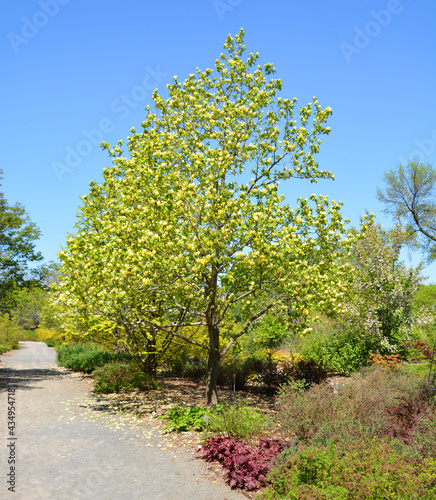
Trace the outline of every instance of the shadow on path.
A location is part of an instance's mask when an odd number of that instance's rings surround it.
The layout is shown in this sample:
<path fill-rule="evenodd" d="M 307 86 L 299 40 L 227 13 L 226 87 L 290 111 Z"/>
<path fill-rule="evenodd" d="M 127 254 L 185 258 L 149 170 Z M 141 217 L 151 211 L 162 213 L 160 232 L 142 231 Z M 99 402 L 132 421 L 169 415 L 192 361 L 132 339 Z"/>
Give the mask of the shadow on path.
<path fill-rule="evenodd" d="M 10 387 L 12 386 L 16 389 L 26 390 L 43 389 L 43 387 L 36 385 L 40 382 L 46 380 L 63 378 L 63 374 L 55 369 L 45 368 L 19 369 L 5 368 L 0 368 L 0 392 L 6 391 Z"/>

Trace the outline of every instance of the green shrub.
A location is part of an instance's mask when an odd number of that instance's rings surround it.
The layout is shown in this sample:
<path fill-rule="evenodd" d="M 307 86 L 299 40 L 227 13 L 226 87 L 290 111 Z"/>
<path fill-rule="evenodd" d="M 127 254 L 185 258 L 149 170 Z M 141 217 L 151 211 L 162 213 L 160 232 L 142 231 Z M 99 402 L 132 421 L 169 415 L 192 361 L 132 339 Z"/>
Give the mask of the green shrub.
<path fill-rule="evenodd" d="M 2 354 L 12 349 L 12 348 L 18 348 L 18 344 L 16 346 L 11 347 L 6 345 L 0 344 L 0 354 Z"/>
<path fill-rule="evenodd" d="M 17 341 L 24 340 L 26 334 L 19 326 L 16 318 L 11 318 L 7 313 L 0 315 L 0 344 L 6 348 L 3 352 L 19 348 Z"/>
<path fill-rule="evenodd" d="M 143 391 L 161 389 L 161 385 L 151 377 L 143 372 L 137 364 L 133 362 L 128 363 L 118 362 L 110 362 L 100 367 L 93 371 L 94 381 L 94 391 L 97 393 L 109 393 L 120 392 L 121 390 L 128 391 L 140 390 Z"/>
<path fill-rule="evenodd" d="M 224 358 L 218 369 L 218 384 L 227 386 L 230 388 L 237 390 L 243 390 L 249 380 L 255 379 L 257 374 L 261 373 L 264 365 L 263 361 L 257 357 L 251 356 L 247 357 L 242 355 L 238 356 L 235 355 Z"/>
<path fill-rule="evenodd" d="M 201 379 L 205 377 L 206 371 L 206 363 L 204 359 L 198 356 L 191 356 L 179 354 L 172 359 L 168 357 L 163 365 L 163 370 L 166 376 L 171 376 L 183 378 Z"/>
<path fill-rule="evenodd" d="M 284 363 L 282 370 L 285 375 L 287 380 L 303 381 L 307 387 L 321 383 L 329 376 L 329 372 L 320 361 L 316 361 L 311 359 L 306 359 L 302 357 L 289 361 L 291 362 Z"/>
<path fill-rule="evenodd" d="M 206 371 L 206 363 L 204 359 L 197 356 L 193 356 L 188 358 L 186 362 L 181 366 L 181 371 L 180 376 L 187 378 L 200 379 L 205 377 Z"/>
<path fill-rule="evenodd" d="M 268 313 L 252 330 L 251 330 L 246 343 L 246 351 L 253 353 L 260 349 L 277 349 L 282 345 L 289 336 L 289 329 L 286 325 L 285 321 L 281 318 Z"/>
<path fill-rule="evenodd" d="M 272 395 L 276 393 L 281 385 L 289 381 L 289 373 L 284 369 L 287 365 L 283 367 L 279 360 L 273 356 L 273 352 L 270 350 L 266 350 L 262 351 L 258 351 L 253 357 L 255 360 L 255 379 L 263 384 L 263 390 L 268 394 Z"/>
<path fill-rule="evenodd" d="M 328 376 L 328 371 L 323 367 L 321 363 L 295 356 L 293 359 L 291 355 L 287 361 L 275 358 L 273 352 L 269 350 L 260 350 L 248 357 L 244 356 L 234 356 L 226 360 L 220 365 L 218 375 L 218 383 L 221 385 L 226 385 L 237 390 L 243 390 L 249 380 L 255 380 L 263 384 L 263 390 L 269 394 L 275 394 L 279 390 L 280 386 L 291 380 L 305 380 L 308 386 L 319 383 Z"/>
<path fill-rule="evenodd" d="M 263 435 L 270 427 L 271 423 L 269 418 L 260 411 L 250 407 L 242 405 L 230 405 L 221 407 L 222 409 L 211 415 L 209 423 L 207 436 L 221 436 L 234 439 L 237 441 L 244 441 L 257 440 L 258 437 Z"/>
<path fill-rule="evenodd" d="M 57 363 L 62 366 L 69 369 L 86 373 L 90 373 L 100 366 L 116 361 L 123 362 L 127 362 L 132 360 L 131 356 L 121 353 L 114 353 L 103 349 L 99 346 L 94 344 L 80 343 L 75 344 L 65 345 L 59 345 L 57 348 Z"/>
<path fill-rule="evenodd" d="M 103 350 L 98 346 L 91 344 L 77 343 L 77 344 L 58 346 L 57 353 L 57 363 L 62 366 L 69 369 L 86 373 L 90 373 L 98 367 L 106 363 L 113 361 L 113 353 Z"/>
<path fill-rule="evenodd" d="M 369 355 L 371 350 L 371 346 L 360 339 L 358 335 L 350 331 L 346 332 L 341 332 L 338 325 L 331 321 L 325 320 L 323 324 L 315 324 L 312 333 L 301 340 L 298 349 L 299 353 L 306 359 L 322 364 L 325 368 L 332 372 L 344 375 L 348 375 L 352 372 L 367 364 Z"/>
<path fill-rule="evenodd" d="M 56 347 L 60 345 L 61 345 L 62 341 L 59 341 L 54 338 L 49 338 L 44 341 L 48 347 Z"/>
<path fill-rule="evenodd" d="M 263 414 L 258 410 L 245 406 L 237 405 L 215 405 L 210 408 L 205 408 L 201 406 L 187 407 L 179 406 L 175 406 L 166 411 L 160 418 L 163 418 L 169 422 L 163 429 L 169 432 L 183 432 L 191 430 L 200 431 L 204 431 L 204 437 L 207 438 L 213 436 L 222 436 L 242 441 L 246 441 L 256 439 L 263 434 L 269 428 L 270 424 L 268 417 Z M 209 417 L 206 424 L 205 415 Z"/>
<path fill-rule="evenodd" d="M 206 421 L 204 418 L 205 415 L 210 416 L 214 414 L 221 406 L 216 405 L 211 409 L 200 406 L 188 407 L 174 406 L 165 412 L 166 413 L 158 418 L 163 418 L 168 421 L 168 425 L 164 426 L 164 430 L 168 432 L 185 432 L 190 430 L 201 431 L 206 428 Z"/>
<path fill-rule="evenodd" d="M 434 459 L 430 459 L 420 462 L 412 460 L 385 441 L 376 439 L 365 439 L 344 444 L 340 447 L 315 447 L 303 448 L 293 452 L 285 451 L 269 475 L 271 486 L 258 497 L 263 500 L 288 499 L 363 500 L 406 499 L 430 499 L 436 496 L 436 472 Z"/>

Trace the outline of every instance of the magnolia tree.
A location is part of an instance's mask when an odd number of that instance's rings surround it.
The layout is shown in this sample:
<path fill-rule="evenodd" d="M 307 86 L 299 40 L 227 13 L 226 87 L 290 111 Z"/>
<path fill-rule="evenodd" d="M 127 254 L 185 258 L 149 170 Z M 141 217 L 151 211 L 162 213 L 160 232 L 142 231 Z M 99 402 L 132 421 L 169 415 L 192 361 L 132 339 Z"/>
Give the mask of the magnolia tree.
<path fill-rule="evenodd" d="M 339 310 L 348 267 L 345 263 L 348 245 L 340 209 L 341 203 L 329 202 L 327 197 L 313 195 L 308 199 L 300 199 L 292 209 L 279 193 L 279 182 L 294 178 L 316 180 L 333 178 L 332 172 L 321 170 L 314 158 L 321 144 L 320 138 L 331 131 L 325 124 L 332 112 L 330 108 L 322 109 L 317 99 L 295 112 L 296 100 L 277 97 L 282 81 L 271 78 L 275 71 L 271 64 L 256 66 L 258 54 L 250 54 L 244 59 L 243 30 L 228 39 L 214 69 L 198 70 L 181 84 L 175 76 L 165 98 L 154 92 L 154 110 L 149 109 L 140 134 L 133 129 L 128 142 L 128 154 L 124 155 L 121 141 L 113 148 L 103 144 L 113 158 L 113 165 L 105 170 L 102 184 L 93 183 L 80 209 L 76 235 L 71 237 L 61 255 L 64 278 L 60 285 L 61 299 L 74 314 L 89 321 L 109 321 L 114 328 L 106 330 L 119 342 L 147 357 L 161 350 L 173 339 L 194 343 L 203 350 L 207 359 L 206 399 L 208 404 L 217 403 L 217 373 L 219 362 L 237 340 L 248 332 L 250 326 L 277 308 L 286 311 L 288 326 L 294 333 L 304 331 L 311 306 L 332 311 Z M 236 324 L 232 320 L 235 307 L 240 308 L 242 321 Z M 190 334 L 196 331 L 195 341 Z"/>

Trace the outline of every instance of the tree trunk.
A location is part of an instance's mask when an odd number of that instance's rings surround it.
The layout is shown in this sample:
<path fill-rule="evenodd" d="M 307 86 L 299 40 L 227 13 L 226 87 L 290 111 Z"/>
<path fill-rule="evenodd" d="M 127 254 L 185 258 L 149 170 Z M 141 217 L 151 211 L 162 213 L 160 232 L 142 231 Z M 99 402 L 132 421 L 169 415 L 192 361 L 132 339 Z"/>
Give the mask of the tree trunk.
<path fill-rule="evenodd" d="M 219 341 L 219 326 L 217 321 L 216 306 L 217 280 L 217 274 L 215 273 L 209 278 L 204 275 L 204 290 L 205 298 L 210 302 L 206 312 L 206 321 L 209 339 L 207 367 L 206 384 L 206 404 L 211 405 L 218 404 L 217 386 L 218 370 L 220 358 Z"/>
<path fill-rule="evenodd" d="M 219 330 L 217 326 L 214 326 L 209 333 L 209 348 L 207 364 L 206 391 L 206 405 L 213 405 L 218 403 L 217 386 L 218 370 L 220 357 L 219 350 Z"/>
<path fill-rule="evenodd" d="M 157 371 L 157 353 L 156 346 L 154 343 L 150 342 L 147 347 L 148 352 L 146 357 L 144 370 L 146 374 L 154 378 L 156 377 Z"/>

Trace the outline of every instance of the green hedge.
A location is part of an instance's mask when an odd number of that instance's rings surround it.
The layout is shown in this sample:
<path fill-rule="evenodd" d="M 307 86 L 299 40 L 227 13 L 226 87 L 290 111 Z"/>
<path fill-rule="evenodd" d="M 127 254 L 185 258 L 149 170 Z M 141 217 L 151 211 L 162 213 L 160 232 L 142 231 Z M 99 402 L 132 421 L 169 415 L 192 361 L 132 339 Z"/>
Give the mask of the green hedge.
<path fill-rule="evenodd" d="M 71 345 L 62 345 L 57 348 L 57 363 L 66 368 L 86 373 L 90 373 L 102 365 L 116 361 L 131 361 L 131 356 L 124 354 L 115 354 L 107 350 L 103 350 L 100 346 L 94 344 L 78 343 Z"/>

